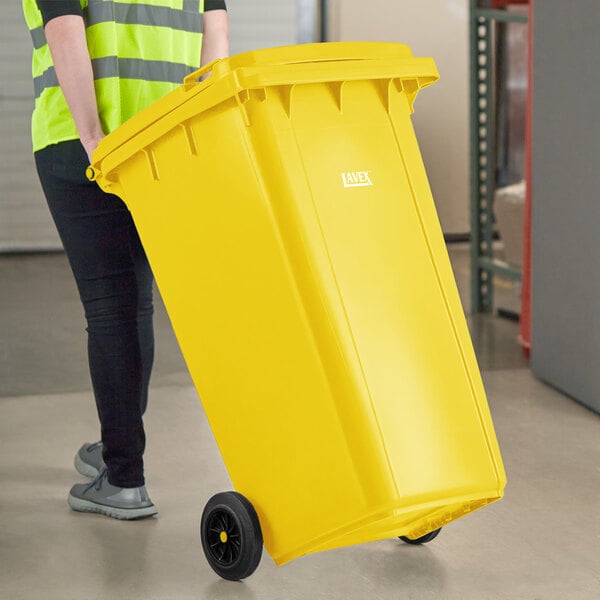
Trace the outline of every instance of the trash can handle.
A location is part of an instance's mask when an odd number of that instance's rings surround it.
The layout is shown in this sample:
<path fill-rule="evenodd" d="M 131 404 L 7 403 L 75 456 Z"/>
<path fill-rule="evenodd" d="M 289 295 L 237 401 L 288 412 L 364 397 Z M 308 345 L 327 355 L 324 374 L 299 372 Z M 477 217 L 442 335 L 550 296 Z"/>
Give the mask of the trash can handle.
<path fill-rule="evenodd" d="M 212 61 L 204 65 L 195 71 L 191 73 L 184 77 L 183 82 L 184 89 L 187 91 L 191 88 L 196 84 L 198 79 L 207 73 L 214 70 L 214 67 L 223 60 L 219 58 Z"/>

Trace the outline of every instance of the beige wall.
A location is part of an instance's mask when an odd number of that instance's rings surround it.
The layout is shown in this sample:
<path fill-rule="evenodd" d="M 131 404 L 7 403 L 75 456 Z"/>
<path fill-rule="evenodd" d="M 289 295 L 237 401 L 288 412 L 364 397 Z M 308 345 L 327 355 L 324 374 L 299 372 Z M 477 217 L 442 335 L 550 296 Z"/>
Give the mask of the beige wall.
<path fill-rule="evenodd" d="M 348 0 L 330 0 L 330 39 L 345 41 L 393 41 L 409 44 L 415 56 L 431 56 L 435 59 L 441 78 L 439 82 L 423 91 L 417 98 L 413 120 L 443 228 L 446 233 L 464 233 L 469 231 L 469 140 L 468 105 L 469 83 L 468 60 L 468 0 L 416 0 L 391 2 L 387 0 L 371 0 L 367 3 Z"/>

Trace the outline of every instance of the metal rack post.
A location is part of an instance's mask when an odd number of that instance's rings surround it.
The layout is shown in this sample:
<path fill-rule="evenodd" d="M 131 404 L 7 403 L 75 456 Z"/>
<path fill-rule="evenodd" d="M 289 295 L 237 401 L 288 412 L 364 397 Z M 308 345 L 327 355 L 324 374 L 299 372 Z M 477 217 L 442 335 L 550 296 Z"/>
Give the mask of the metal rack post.
<path fill-rule="evenodd" d="M 498 274 L 510 279 L 521 280 L 521 271 L 493 258 L 493 233 L 494 223 L 493 202 L 496 185 L 495 163 L 497 149 L 494 112 L 495 86 L 492 43 L 495 23 L 527 22 L 527 15 L 514 14 L 503 9 L 490 8 L 492 2 L 484 0 L 485 8 L 480 0 L 470 0 L 470 126 L 471 170 L 471 312 L 491 312 L 493 308 L 493 275 Z"/>

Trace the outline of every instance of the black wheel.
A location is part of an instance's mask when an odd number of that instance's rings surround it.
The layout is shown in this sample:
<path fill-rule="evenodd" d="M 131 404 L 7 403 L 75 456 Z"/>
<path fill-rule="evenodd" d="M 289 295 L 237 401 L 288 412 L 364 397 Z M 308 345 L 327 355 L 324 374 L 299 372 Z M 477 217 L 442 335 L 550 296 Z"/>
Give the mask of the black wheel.
<path fill-rule="evenodd" d="M 432 541 L 433 539 L 437 537 L 441 530 L 441 528 L 432 531 L 418 538 L 411 538 L 404 536 L 398 536 L 402 541 L 408 544 L 414 545 L 418 545 Z"/>
<path fill-rule="evenodd" d="M 256 569 L 262 556 L 263 540 L 258 517 L 251 503 L 243 496 L 235 492 L 223 492 L 212 497 L 206 505 L 201 518 L 201 538 L 204 552 L 210 565 L 217 574 L 227 580 L 239 580 L 250 576 Z"/>

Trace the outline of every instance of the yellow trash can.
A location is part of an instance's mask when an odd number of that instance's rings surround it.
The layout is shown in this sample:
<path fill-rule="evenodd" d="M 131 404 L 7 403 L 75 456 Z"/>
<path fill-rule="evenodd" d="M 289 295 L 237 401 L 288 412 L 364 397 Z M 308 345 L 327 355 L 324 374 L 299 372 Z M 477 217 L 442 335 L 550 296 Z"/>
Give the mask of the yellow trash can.
<path fill-rule="evenodd" d="M 414 58 L 407 46 L 391 43 L 327 43 L 253 51 L 219 61 L 185 79 L 184 84 L 105 138 L 94 154 L 89 174 L 107 191 L 121 196 L 133 215 L 182 350 L 235 489 L 210 500 L 203 516 L 203 542 L 210 565 L 223 577 L 239 580 L 256 569 L 263 544 L 278 565 L 315 551 L 395 536 L 418 542 L 430 540 L 442 525 L 502 497 L 505 475 L 478 368 L 410 117 L 416 93 L 439 78 L 432 58 Z M 210 68 L 211 76 L 197 81 Z"/>

